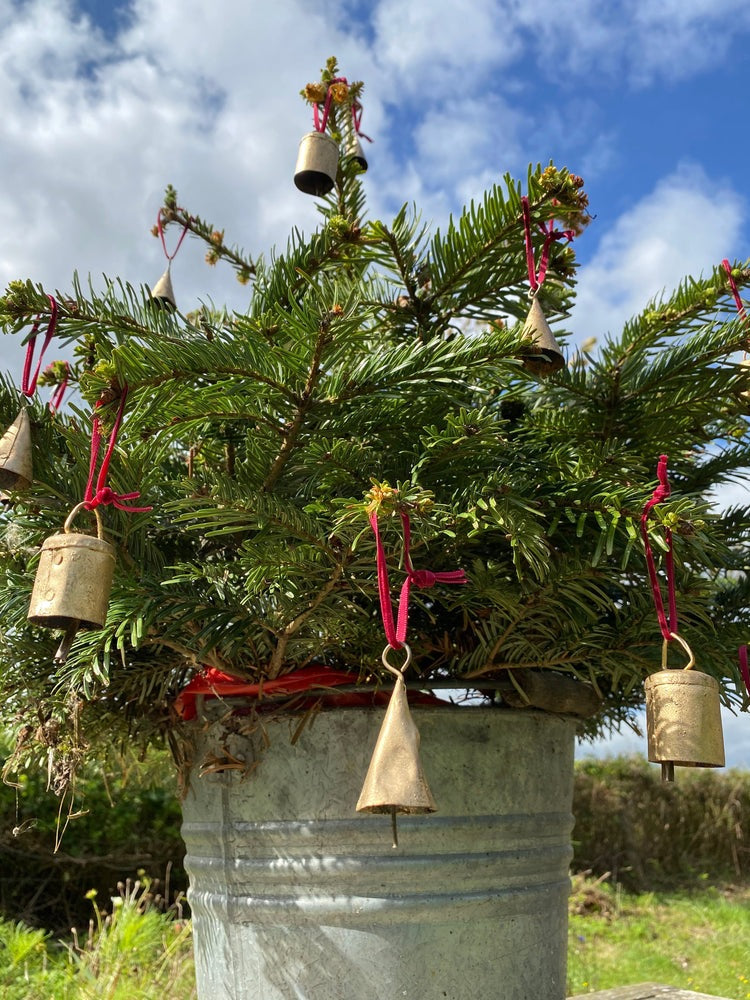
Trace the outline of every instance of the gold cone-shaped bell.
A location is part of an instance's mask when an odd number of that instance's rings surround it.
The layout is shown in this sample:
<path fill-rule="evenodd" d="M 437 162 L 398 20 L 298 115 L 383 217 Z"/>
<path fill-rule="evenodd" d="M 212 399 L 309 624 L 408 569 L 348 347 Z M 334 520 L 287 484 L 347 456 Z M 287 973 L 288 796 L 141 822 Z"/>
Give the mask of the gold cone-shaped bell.
<path fill-rule="evenodd" d="M 368 168 L 368 162 L 364 154 L 361 142 L 357 134 L 353 132 L 347 142 L 346 149 L 346 158 L 355 162 L 361 172 L 366 172 Z"/>
<path fill-rule="evenodd" d="M 27 410 L 23 408 L 0 440 L 0 489 L 20 491 L 28 488 L 33 480 L 31 434 L 31 425 Z"/>
<path fill-rule="evenodd" d="M 524 348 L 520 357 L 525 369 L 540 377 L 544 377 L 562 369 L 565 365 L 565 360 L 561 350 L 547 322 L 537 298 L 534 297 L 526 320 L 521 335 L 523 339 L 529 341 L 529 346 Z"/>
<path fill-rule="evenodd" d="M 337 143 L 325 133 L 314 131 L 304 136 L 300 143 L 294 178 L 295 186 L 303 192 L 315 196 L 322 196 L 328 194 L 334 186 L 338 167 L 339 149 Z"/>
<path fill-rule="evenodd" d="M 645 681 L 648 749 L 648 761 L 677 766 L 702 767 L 724 767 L 725 758 L 718 683 L 715 678 L 695 670 L 667 669 L 651 675 Z"/>
<path fill-rule="evenodd" d="M 436 805 L 428 785 L 422 766 L 419 754 L 420 736 L 409 709 L 404 678 L 399 674 L 381 727 L 362 790 L 356 807 L 357 811 L 377 813 L 427 813 L 436 811 Z"/>
<path fill-rule="evenodd" d="M 169 266 L 159 279 L 151 292 L 151 302 L 155 307 L 164 308 L 171 310 L 177 308 L 171 280 L 171 272 Z"/>

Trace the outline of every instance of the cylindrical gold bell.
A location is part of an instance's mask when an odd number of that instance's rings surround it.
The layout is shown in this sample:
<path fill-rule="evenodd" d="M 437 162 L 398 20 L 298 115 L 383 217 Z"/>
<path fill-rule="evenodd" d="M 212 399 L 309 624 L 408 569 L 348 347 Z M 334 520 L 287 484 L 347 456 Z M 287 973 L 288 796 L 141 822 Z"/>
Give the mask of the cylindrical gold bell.
<path fill-rule="evenodd" d="M 87 628 L 94 629 L 102 627 L 105 622 L 115 563 L 114 547 L 104 539 L 101 520 L 98 510 L 93 511 L 97 517 L 98 537 L 70 531 L 73 516 L 84 506 L 79 504 L 71 513 L 65 523 L 63 532 L 49 537 L 43 542 L 27 618 L 34 624 L 53 629 Z"/>
<path fill-rule="evenodd" d="M 745 375 L 746 381 L 750 376 L 750 358 L 744 357 L 740 364 L 745 370 Z M 750 403 L 750 389 L 745 389 L 740 393 L 740 397 L 747 403 Z"/>
<path fill-rule="evenodd" d="M 356 133 L 352 132 L 347 142 L 345 155 L 347 159 L 355 162 L 361 172 L 366 172 L 368 168 L 368 163 L 363 151 L 363 148 L 360 140 Z"/>
<path fill-rule="evenodd" d="M 32 462 L 31 427 L 27 410 L 23 408 L 0 440 L 0 489 L 20 491 L 29 487 L 33 479 Z"/>
<path fill-rule="evenodd" d="M 681 766 L 706 767 L 723 767 L 725 760 L 718 682 L 713 677 L 692 669 L 664 669 L 647 677 L 645 682 L 648 749 L 648 758 L 651 762 Z"/>
<path fill-rule="evenodd" d="M 537 298 L 534 296 L 528 315 L 521 333 L 522 338 L 530 342 L 528 348 L 525 348 L 520 356 L 525 369 L 540 377 L 544 377 L 561 369 L 565 366 L 565 360 L 561 350 L 547 322 Z"/>
<path fill-rule="evenodd" d="M 303 137 L 300 143 L 294 179 L 295 186 L 305 193 L 315 196 L 322 196 L 330 192 L 334 186 L 338 165 L 339 149 L 337 143 L 325 133 L 314 131 Z"/>
<path fill-rule="evenodd" d="M 159 279 L 150 294 L 150 298 L 151 304 L 157 307 L 172 310 L 177 308 L 171 280 L 171 274 L 169 266 Z"/>

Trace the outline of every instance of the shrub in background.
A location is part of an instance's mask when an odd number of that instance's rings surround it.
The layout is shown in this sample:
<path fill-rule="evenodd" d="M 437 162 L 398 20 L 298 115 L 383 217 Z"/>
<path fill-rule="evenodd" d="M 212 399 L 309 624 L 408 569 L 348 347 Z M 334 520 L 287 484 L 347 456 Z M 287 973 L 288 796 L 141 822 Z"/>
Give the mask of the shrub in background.
<path fill-rule="evenodd" d="M 145 870 L 154 881 L 151 885 L 151 898 L 159 905 L 169 905 L 175 895 L 186 890 L 187 880 L 181 864 L 185 849 L 180 834 L 181 818 L 173 771 L 164 754 L 153 753 L 145 763 L 119 757 L 116 764 L 88 762 L 84 773 L 78 776 L 73 797 L 68 794 L 61 802 L 47 790 L 43 774 L 34 766 L 18 778 L 19 788 L 0 784 L 0 916 L 62 933 L 74 926 L 87 926 L 92 908 L 85 895 L 94 888 L 101 899 L 116 895 L 118 884 Z M 9 754 L 9 745 L 0 743 L 0 749 Z M 75 818 L 66 821 L 69 809 Z"/>
<path fill-rule="evenodd" d="M 662 784 L 659 770 L 640 757 L 581 761 L 577 763 L 574 798 L 574 871 L 590 870 L 596 876 L 611 872 L 613 878 L 631 891 L 689 887 L 708 881 L 746 882 L 750 869 L 750 773 L 732 770 L 724 772 L 681 769 L 676 784 Z"/>

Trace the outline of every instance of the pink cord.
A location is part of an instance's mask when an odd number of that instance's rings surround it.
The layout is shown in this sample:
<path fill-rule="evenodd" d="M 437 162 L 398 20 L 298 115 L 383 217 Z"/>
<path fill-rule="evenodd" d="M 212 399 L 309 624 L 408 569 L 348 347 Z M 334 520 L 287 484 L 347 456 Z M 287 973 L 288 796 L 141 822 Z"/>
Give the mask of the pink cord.
<path fill-rule="evenodd" d="M 147 512 L 154 509 L 150 506 L 142 507 L 124 506 L 123 501 L 136 499 L 141 496 L 139 492 L 117 494 L 109 487 L 105 485 L 110 462 L 122 421 L 128 389 L 123 385 L 118 411 L 108 445 L 96 482 L 96 487 L 94 491 L 94 480 L 102 438 L 100 420 L 95 413 L 92 424 L 91 449 L 89 475 L 84 497 L 84 506 L 90 511 L 101 505 L 112 505 L 121 510 L 131 512 Z M 101 407 L 101 401 L 97 401 L 96 408 Z"/>
<path fill-rule="evenodd" d="M 641 519 L 641 528 L 650 583 L 660 629 L 665 641 L 671 641 L 678 625 L 674 576 L 674 562 L 671 530 L 667 529 L 665 536 L 668 548 L 665 559 L 668 593 L 669 619 L 665 613 L 648 531 L 648 520 L 651 510 L 663 500 L 669 497 L 671 492 L 667 474 L 668 457 L 661 454 L 657 468 L 657 476 L 659 483 L 650 500 L 646 503 Z"/>
<path fill-rule="evenodd" d="M 552 242 L 561 239 L 571 242 L 575 235 L 572 230 L 558 231 L 554 229 L 554 220 L 550 220 L 548 226 L 540 225 L 541 231 L 545 236 L 538 269 L 535 262 L 531 233 L 531 224 L 529 200 L 527 196 L 521 197 L 524 231 L 524 239 L 528 273 L 530 288 L 535 292 L 545 280 L 548 266 L 551 246 Z"/>
<path fill-rule="evenodd" d="M 728 281 L 740 316 L 743 321 L 747 321 L 747 316 L 744 304 L 740 296 L 737 285 L 732 274 L 732 270 L 731 265 L 728 259 L 723 259 L 722 264 L 728 276 Z"/>
<path fill-rule="evenodd" d="M 170 264 L 177 254 L 187 234 L 190 222 L 190 218 L 184 223 L 182 232 L 179 237 L 173 253 L 170 255 L 167 250 L 164 231 L 162 221 L 163 208 L 160 208 L 157 218 L 157 229 L 166 259 Z M 185 211 L 179 208 L 174 211 Z"/>
<path fill-rule="evenodd" d="M 35 349 L 35 345 L 40 323 L 39 318 L 34 322 L 27 347 L 22 376 L 22 391 L 25 396 L 30 397 L 35 393 L 40 371 L 45 352 L 55 332 L 58 315 L 58 307 L 56 301 L 52 295 L 48 295 L 51 309 L 50 317 L 36 368 L 32 377 L 31 370 Z"/>
<path fill-rule="evenodd" d="M 394 624 L 386 557 L 379 533 L 377 513 L 373 511 L 369 516 L 370 523 L 375 536 L 376 546 L 376 562 L 380 604 L 385 634 L 388 644 L 394 649 L 400 649 L 405 641 L 407 632 L 410 592 L 412 584 L 421 589 L 430 589 L 435 583 L 464 584 L 468 582 L 463 570 L 440 572 L 435 573 L 428 570 L 414 570 L 410 558 L 410 521 L 407 513 L 401 513 L 404 542 L 404 562 L 407 574 L 400 593 L 397 617 L 397 624 Z"/>

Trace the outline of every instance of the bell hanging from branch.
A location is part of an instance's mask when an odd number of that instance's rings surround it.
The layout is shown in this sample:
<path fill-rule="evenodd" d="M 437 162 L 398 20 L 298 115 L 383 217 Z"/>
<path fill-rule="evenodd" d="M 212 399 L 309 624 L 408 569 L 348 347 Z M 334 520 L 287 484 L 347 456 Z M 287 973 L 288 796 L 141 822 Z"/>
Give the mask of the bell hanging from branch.
<path fill-rule="evenodd" d="M 31 425 L 27 410 L 24 406 L 0 440 L 0 490 L 20 491 L 28 488 L 33 480 L 31 430 Z"/>
<path fill-rule="evenodd" d="M 100 629 L 105 623 L 115 564 L 114 547 L 104 539 L 102 520 L 98 510 L 94 509 L 97 522 L 97 537 L 72 531 L 71 526 L 74 517 L 85 506 L 79 503 L 65 521 L 63 532 L 47 537 L 42 546 L 28 613 L 28 621 L 46 628 L 64 630 L 65 634 L 55 657 L 55 662 L 65 662 L 78 629 Z"/>
<path fill-rule="evenodd" d="M 694 657 L 682 639 L 673 634 L 690 655 L 690 661 L 685 669 L 666 669 L 666 639 L 664 645 L 662 670 L 648 676 L 645 680 L 648 760 L 662 765 L 662 780 L 674 781 L 674 766 L 703 767 L 724 767 L 725 758 L 718 683 L 715 678 L 693 669 Z"/>
<path fill-rule="evenodd" d="M 366 172 L 368 168 L 368 162 L 364 154 L 363 147 L 358 135 L 353 131 L 347 141 L 345 155 L 347 160 L 354 161 L 361 172 Z"/>
<path fill-rule="evenodd" d="M 750 384 L 750 358 L 744 357 L 740 364 L 740 366 L 744 369 L 743 376 L 746 385 Z M 746 404 L 750 404 L 750 388 L 740 390 L 740 397 Z"/>
<path fill-rule="evenodd" d="M 525 369 L 540 377 L 545 377 L 558 371 L 565 366 L 564 356 L 549 326 L 536 296 L 534 296 L 521 335 L 524 340 L 529 341 L 529 346 L 524 348 L 520 356 Z"/>
<path fill-rule="evenodd" d="M 387 669 L 396 676 L 396 685 L 390 699 L 356 808 L 358 812 L 388 813 L 392 816 L 393 847 L 398 847 L 396 820 L 396 813 L 417 814 L 434 812 L 437 808 L 426 779 L 419 755 L 420 736 L 409 709 L 403 673 L 411 662 L 411 653 L 408 646 L 404 644 L 407 656 L 404 666 L 399 670 L 391 666 L 387 659 L 389 645 L 383 653 L 382 660 Z"/>
<path fill-rule="evenodd" d="M 339 146 L 326 132 L 314 131 L 304 136 L 300 143 L 294 178 L 295 185 L 300 191 L 317 197 L 327 195 L 333 188 L 338 168 Z"/>
<path fill-rule="evenodd" d="M 151 303 L 154 307 L 166 309 L 170 311 L 177 309 L 171 278 L 171 268 L 168 264 L 168 267 L 159 279 L 154 287 L 150 292 L 150 299 Z"/>

